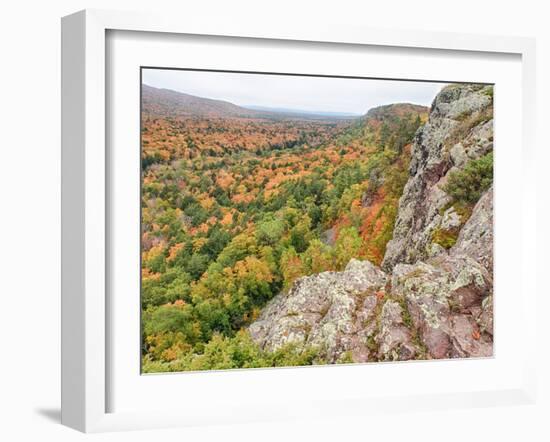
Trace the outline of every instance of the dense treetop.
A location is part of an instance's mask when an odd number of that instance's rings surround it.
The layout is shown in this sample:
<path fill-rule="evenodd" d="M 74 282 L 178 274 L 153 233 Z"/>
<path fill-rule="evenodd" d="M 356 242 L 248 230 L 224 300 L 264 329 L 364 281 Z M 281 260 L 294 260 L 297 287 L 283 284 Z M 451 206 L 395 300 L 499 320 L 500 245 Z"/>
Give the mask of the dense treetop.
<path fill-rule="evenodd" d="M 393 229 L 399 197 L 407 180 L 411 142 L 417 129 L 427 118 L 427 108 L 410 105 L 393 105 L 355 120 L 332 119 L 269 118 L 261 114 L 232 111 L 223 114 L 225 104 L 207 103 L 207 117 L 186 112 L 167 113 L 155 105 L 154 90 L 148 89 L 142 115 L 142 275 L 143 371 L 169 371 L 319 363 L 315 350 L 287 348 L 270 355 L 257 348 L 247 335 L 246 328 L 273 296 L 289 287 L 296 278 L 329 270 L 340 270 L 354 257 L 380 263 Z"/>

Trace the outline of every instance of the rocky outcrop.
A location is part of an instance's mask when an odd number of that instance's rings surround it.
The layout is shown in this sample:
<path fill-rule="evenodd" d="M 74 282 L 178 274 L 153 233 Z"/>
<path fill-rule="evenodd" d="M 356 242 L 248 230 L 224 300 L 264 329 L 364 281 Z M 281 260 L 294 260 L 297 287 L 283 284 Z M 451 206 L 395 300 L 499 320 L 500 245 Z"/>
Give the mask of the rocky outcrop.
<path fill-rule="evenodd" d="M 492 150 L 492 98 L 487 87 L 468 85 L 446 87 L 434 100 L 428 123 L 416 135 L 409 178 L 400 201 L 393 239 L 389 242 L 383 265 L 383 270 L 366 261 L 351 260 L 344 272 L 326 272 L 298 279 L 288 292 L 279 294 L 267 306 L 249 329 L 252 338 L 265 350 L 272 351 L 290 344 L 306 347 L 316 347 L 325 361 L 331 363 L 350 360 L 356 362 L 474 357 L 487 357 L 493 355 L 493 191 L 490 187 L 473 206 L 469 207 L 467 220 L 443 188 L 450 172 L 463 169 L 468 161 L 481 156 Z M 457 233 L 453 242 L 442 245 L 433 240 L 436 229 Z"/>
<path fill-rule="evenodd" d="M 282 293 L 273 299 L 249 329 L 251 336 L 265 350 L 274 351 L 290 343 L 305 347 L 318 347 L 322 356 L 329 363 L 337 362 L 347 355 L 355 362 L 464 357 L 484 357 L 492 355 L 492 328 L 493 284 L 491 267 L 492 245 L 492 234 L 487 233 L 487 225 L 492 226 L 492 189 L 481 198 L 463 229 L 455 246 L 430 259 L 412 264 L 398 263 L 389 275 L 367 261 L 351 260 L 344 272 L 326 272 L 298 279 L 287 293 Z"/>
<path fill-rule="evenodd" d="M 250 326 L 249 331 L 252 337 L 263 348 L 270 351 L 276 350 L 290 343 L 306 346 L 321 347 L 327 362 L 336 362 L 348 351 L 354 360 L 364 362 L 369 361 L 368 339 L 374 331 L 374 319 L 378 302 L 377 293 L 383 290 L 388 278 L 383 272 L 368 261 L 351 260 L 344 272 L 326 272 L 298 279 L 290 290 L 277 296 L 266 306 L 258 320 Z"/>
<path fill-rule="evenodd" d="M 405 303 L 411 318 L 412 326 L 430 358 L 483 357 L 492 356 L 493 310 L 493 277 L 492 272 L 493 258 L 493 192 L 491 188 L 483 195 L 475 206 L 471 216 L 460 231 L 456 244 L 447 251 L 443 251 L 432 258 L 412 264 L 398 263 L 393 269 L 391 277 L 391 291 L 393 296 Z"/>
<path fill-rule="evenodd" d="M 434 246 L 433 235 L 440 228 L 458 228 L 461 221 L 454 207 L 446 207 L 452 204 L 452 198 L 445 192 L 444 188 L 450 174 L 463 169 L 470 160 L 481 157 L 493 149 L 492 87 L 477 85 L 452 85 L 443 89 L 435 99 L 432 105 L 428 122 L 416 134 L 412 149 L 412 155 L 409 172 L 410 177 L 404 189 L 400 202 L 392 239 L 388 243 L 382 265 L 388 271 L 398 263 L 415 263 L 441 251 L 440 247 Z"/>
<path fill-rule="evenodd" d="M 383 305 L 379 320 L 379 329 L 374 341 L 378 346 L 378 350 L 376 356 L 378 360 L 406 360 L 413 359 L 419 350 L 413 343 L 413 335 L 410 329 L 405 325 L 404 316 L 404 308 L 396 301 L 389 299 Z"/>
<path fill-rule="evenodd" d="M 392 276 L 392 292 L 395 297 L 403 300 L 411 317 L 412 327 L 425 347 L 429 358 L 476 357 L 490 356 L 492 352 L 492 336 L 487 332 L 488 326 L 482 326 L 484 320 L 482 314 L 484 301 L 492 295 L 492 278 L 488 271 L 470 257 L 446 255 L 443 254 L 426 263 L 422 262 L 415 264 L 399 264 L 394 268 Z"/>
<path fill-rule="evenodd" d="M 492 186 L 480 199 L 477 203 L 470 217 L 459 233 L 456 244 L 452 247 L 452 253 L 456 255 L 462 254 L 471 257 L 477 262 L 481 264 L 488 272 L 492 272 L 493 266 L 493 190 Z"/>

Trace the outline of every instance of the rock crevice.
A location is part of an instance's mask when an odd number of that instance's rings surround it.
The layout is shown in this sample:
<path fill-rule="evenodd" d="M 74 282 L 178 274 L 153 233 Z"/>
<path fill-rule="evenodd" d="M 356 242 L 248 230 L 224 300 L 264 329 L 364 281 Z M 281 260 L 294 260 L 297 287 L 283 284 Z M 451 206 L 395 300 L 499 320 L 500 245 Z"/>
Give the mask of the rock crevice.
<path fill-rule="evenodd" d="M 493 130 L 491 86 L 465 85 L 460 86 L 452 85 L 443 89 L 434 100 L 428 121 L 416 134 L 412 149 L 409 177 L 400 200 L 392 239 L 388 243 L 382 265 L 383 269 L 390 270 L 398 263 L 413 263 L 427 258 L 435 251 L 432 247 L 434 232 L 449 220 L 444 208 L 453 203 L 452 198 L 445 192 L 444 188 L 451 174 L 464 169 L 470 160 L 477 159 L 491 151 L 493 147 Z"/>

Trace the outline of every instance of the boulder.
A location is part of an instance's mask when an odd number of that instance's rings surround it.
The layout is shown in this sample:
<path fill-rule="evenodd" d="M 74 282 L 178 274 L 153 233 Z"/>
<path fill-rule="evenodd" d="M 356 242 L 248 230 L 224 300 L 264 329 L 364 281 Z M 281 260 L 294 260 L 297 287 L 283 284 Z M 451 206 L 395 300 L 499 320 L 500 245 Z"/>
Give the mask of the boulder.
<path fill-rule="evenodd" d="M 418 351 L 412 342 L 412 334 L 409 328 L 404 324 L 403 315 L 403 309 L 400 304 L 392 300 L 389 300 L 384 303 L 380 316 L 380 328 L 376 340 L 379 346 L 378 353 L 378 359 L 383 361 L 394 360 L 406 360 L 413 359 Z"/>
<path fill-rule="evenodd" d="M 418 334 L 430 357 L 439 359 L 443 358 L 476 356 L 489 354 L 493 344 L 487 340 L 481 350 L 476 333 L 468 335 L 464 333 L 464 325 L 459 318 L 467 318 L 472 324 L 476 324 L 476 315 L 481 320 L 483 301 L 492 294 L 492 275 L 480 264 L 467 255 L 440 255 L 426 262 L 419 262 L 415 264 L 398 264 L 394 269 L 392 275 L 392 295 L 404 299 L 412 320 L 413 331 Z M 483 320 L 489 325 L 489 312 L 487 308 Z"/>
<path fill-rule="evenodd" d="M 493 190 L 492 186 L 479 200 L 475 206 L 471 216 L 462 228 L 458 236 L 457 241 L 451 250 L 452 254 L 469 256 L 482 265 L 487 271 L 492 273 L 493 265 Z"/>
<path fill-rule="evenodd" d="M 478 326 L 473 318 L 468 315 L 453 315 L 450 320 L 451 328 L 451 336 L 452 348 L 449 356 L 454 358 L 475 357 L 489 357 L 493 355 L 493 347 L 491 338 L 481 333 Z"/>
<path fill-rule="evenodd" d="M 352 259 L 343 272 L 325 272 L 315 275 L 299 278 L 288 292 L 279 294 L 267 305 L 257 320 L 249 328 L 250 336 L 264 349 L 273 351 L 291 343 L 307 346 L 314 346 L 320 348 L 328 362 L 336 362 L 346 353 L 352 354 L 355 360 L 365 362 L 369 359 L 368 338 L 374 331 L 374 323 L 369 323 L 374 317 L 378 302 L 377 293 L 383 291 L 388 277 L 378 268 L 369 262 Z"/>

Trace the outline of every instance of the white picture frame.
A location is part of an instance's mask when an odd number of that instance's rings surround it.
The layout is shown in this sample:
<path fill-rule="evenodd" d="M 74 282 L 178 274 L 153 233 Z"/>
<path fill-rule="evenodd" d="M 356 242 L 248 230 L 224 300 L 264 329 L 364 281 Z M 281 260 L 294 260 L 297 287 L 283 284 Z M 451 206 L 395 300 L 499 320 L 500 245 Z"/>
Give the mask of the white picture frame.
<path fill-rule="evenodd" d="M 426 394 L 377 396 L 376 401 L 367 395 L 332 397 L 325 401 L 313 401 L 310 407 L 288 406 L 286 410 L 277 405 L 247 403 L 245 395 L 235 400 L 239 413 L 211 411 L 200 407 L 192 414 L 182 409 L 143 409 L 131 411 L 112 411 L 109 406 L 111 349 L 108 337 L 111 315 L 107 293 L 108 280 L 107 257 L 111 231 L 107 227 L 109 201 L 107 140 L 108 100 L 109 87 L 106 72 L 108 62 L 107 37 L 108 32 L 154 32 L 163 35 L 232 37 L 314 44 L 336 43 L 343 46 L 375 46 L 381 48 L 424 49 L 432 51 L 465 51 L 481 57 L 485 54 L 510 54 L 521 58 L 521 119 L 516 130 L 521 138 L 522 179 L 521 244 L 522 273 L 520 306 L 524 313 L 520 320 L 524 336 L 535 336 L 535 323 L 526 318 L 535 318 L 536 294 L 535 278 L 528 278 L 527 256 L 535 256 L 535 215 L 534 168 L 535 48 L 534 39 L 404 31 L 396 33 L 385 30 L 307 25 L 298 29 L 279 23 L 271 25 L 264 23 L 218 23 L 197 19 L 182 24 L 178 18 L 87 9 L 62 19 L 62 365 L 62 423 L 84 432 L 257 421 L 301 417 L 368 413 L 373 409 L 391 411 L 532 403 L 535 399 L 535 339 L 524 339 L 526 346 L 518 356 L 522 373 L 501 388 L 478 389 L 453 393 L 432 391 Z M 216 373 L 218 383 L 226 379 L 234 381 L 247 373 Z M 275 384 L 281 380 L 264 370 L 262 380 L 272 377 Z M 363 366 L 347 367 L 357 376 Z M 288 369 L 285 376 L 292 376 L 292 369 Z M 172 381 L 165 376 L 164 385 Z"/>

